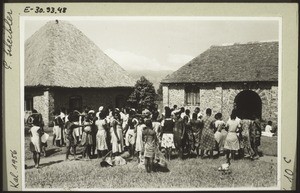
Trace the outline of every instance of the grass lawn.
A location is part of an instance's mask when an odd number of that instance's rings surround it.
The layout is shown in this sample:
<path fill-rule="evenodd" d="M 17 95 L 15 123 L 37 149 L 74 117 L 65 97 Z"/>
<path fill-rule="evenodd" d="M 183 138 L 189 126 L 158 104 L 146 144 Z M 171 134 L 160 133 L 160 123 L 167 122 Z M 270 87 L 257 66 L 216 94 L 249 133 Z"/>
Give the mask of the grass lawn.
<path fill-rule="evenodd" d="M 269 163 L 262 161 L 240 160 L 233 160 L 231 167 L 232 173 L 227 175 L 223 174 L 217 170 L 220 165 L 225 162 L 225 157 L 213 160 L 207 159 L 202 160 L 194 158 L 183 160 L 176 159 L 172 160 L 168 163 L 169 172 L 162 172 L 146 173 L 144 168 L 139 168 L 136 161 L 129 162 L 123 166 L 118 166 L 107 168 L 100 167 L 99 160 L 84 161 L 78 160 L 76 161 L 62 162 L 44 167 L 38 170 L 34 169 L 26 170 L 25 179 L 27 188 L 204 188 L 237 187 L 269 187 L 276 186 L 277 166 L 276 162 Z"/>
<path fill-rule="evenodd" d="M 257 160 L 253 161 L 245 159 L 237 160 L 233 160 L 230 167 L 232 174 L 224 175 L 218 171 L 218 167 L 226 161 L 224 156 L 216 159 L 199 159 L 193 158 L 184 160 L 174 159 L 168 163 L 169 172 L 162 172 L 146 173 L 144 168 L 139 168 L 136 161 L 129 161 L 126 165 L 107 168 L 100 167 L 100 160 L 94 159 L 90 161 L 75 160 L 73 161 L 59 161 L 46 164 L 37 170 L 33 168 L 25 170 L 25 176 L 26 188 L 119 188 L 209 188 L 232 187 L 271 187 L 276 186 L 277 180 L 277 138 L 262 137 L 260 149 L 264 155 L 272 156 L 271 161 Z M 53 159 L 62 155 L 65 151 L 65 147 L 59 148 L 51 145 L 51 134 L 47 146 L 49 157 L 40 159 Z M 25 144 L 26 153 L 24 158 L 28 161 L 33 158 L 29 149 L 29 137 L 26 137 Z"/>
<path fill-rule="evenodd" d="M 273 156 L 277 156 L 277 149 L 278 145 L 277 140 L 278 139 L 277 136 L 271 137 L 262 136 L 261 139 L 261 146 L 260 144 L 259 149 L 263 154 L 264 155 Z"/>

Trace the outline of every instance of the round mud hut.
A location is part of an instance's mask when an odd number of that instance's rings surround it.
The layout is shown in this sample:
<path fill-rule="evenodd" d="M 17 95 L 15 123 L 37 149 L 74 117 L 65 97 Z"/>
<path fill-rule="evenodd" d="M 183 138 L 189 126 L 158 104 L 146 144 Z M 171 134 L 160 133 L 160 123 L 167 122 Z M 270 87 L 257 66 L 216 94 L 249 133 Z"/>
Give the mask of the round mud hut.
<path fill-rule="evenodd" d="M 101 106 L 109 107 L 122 107 L 126 105 L 127 98 L 133 90 L 135 82 L 125 70 L 108 56 L 78 29 L 68 21 L 49 21 L 29 38 L 25 41 L 25 97 L 25 116 L 35 109 L 43 115 L 45 125 L 49 124 L 53 118 L 53 111 L 62 107 L 71 110 L 83 110 L 84 106 L 90 107 L 96 110 Z"/>

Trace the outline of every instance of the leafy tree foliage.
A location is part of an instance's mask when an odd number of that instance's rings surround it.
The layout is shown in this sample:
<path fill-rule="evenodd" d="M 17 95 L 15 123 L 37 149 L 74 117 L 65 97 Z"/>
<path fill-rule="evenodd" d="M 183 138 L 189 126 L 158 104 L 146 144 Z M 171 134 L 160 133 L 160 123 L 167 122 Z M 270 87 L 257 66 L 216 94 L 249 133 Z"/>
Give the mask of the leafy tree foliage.
<path fill-rule="evenodd" d="M 154 103 L 156 95 L 154 86 L 153 85 L 150 81 L 143 76 L 136 82 L 135 87 L 133 93 L 130 95 L 128 101 L 131 105 L 131 106 L 140 110 L 144 108 L 148 108 L 150 111 L 155 105 L 155 103 Z"/>

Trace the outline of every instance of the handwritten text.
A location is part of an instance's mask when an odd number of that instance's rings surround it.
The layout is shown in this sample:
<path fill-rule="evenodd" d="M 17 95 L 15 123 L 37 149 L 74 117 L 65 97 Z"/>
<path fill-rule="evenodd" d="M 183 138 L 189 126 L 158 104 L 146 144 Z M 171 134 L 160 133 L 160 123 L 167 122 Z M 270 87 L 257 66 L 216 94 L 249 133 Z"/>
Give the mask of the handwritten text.
<path fill-rule="evenodd" d="M 4 22 L 3 29 L 4 27 L 5 36 L 3 44 L 4 44 L 3 49 L 5 56 L 12 57 L 13 38 L 13 34 L 12 27 L 13 23 L 12 12 L 13 14 L 12 10 L 9 10 L 7 13 L 6 17 L 4 18 Z M 5 69 L 12 69 L 12 67 L 4 59 L 2 64 Z"/>
<path fill-rule="evenodd" d="M 20 187 L 19 186 L 18 168 L 17 165 L 18 161 L 17 160 L 17 151 L 15 150 L 10 150 L 11 154 L 11 161 L 12 171 L 10 171 L 10 180 L 9 182 L 11 187 L 16 188 Z"/>

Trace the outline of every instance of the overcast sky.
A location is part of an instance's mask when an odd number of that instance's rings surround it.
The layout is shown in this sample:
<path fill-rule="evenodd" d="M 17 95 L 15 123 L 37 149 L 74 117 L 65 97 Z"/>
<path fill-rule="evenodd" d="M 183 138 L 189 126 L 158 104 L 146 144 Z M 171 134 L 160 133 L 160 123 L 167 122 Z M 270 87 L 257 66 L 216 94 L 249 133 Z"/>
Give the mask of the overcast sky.
<path fill-rule="evenodd" d="M 192 20 L 187 17 L 183 18 L 172 18 L 162 17 L 153 19 L 137 17 L 129 17 L 132 19 L 112 19 L 106 16 L 106 19 L 94 20 L 70 20 L 69 22 L 73 24 L 97 45 L 103 51 L 126 70 L 171 70 L 175 71 L 183 65 L 206 50 L 213 45 L 220 45 L 234 43 L 243 43 L 255 41 L 268 41 L 279 40 L 279 22 L 276 20 L 207 20 L 191 18 Z M 25 40 L 40 28 L 49 20 L 61 19 L 56 17 L 50 18 L 48 16 L 47 20 L 25 20 Z"/>

